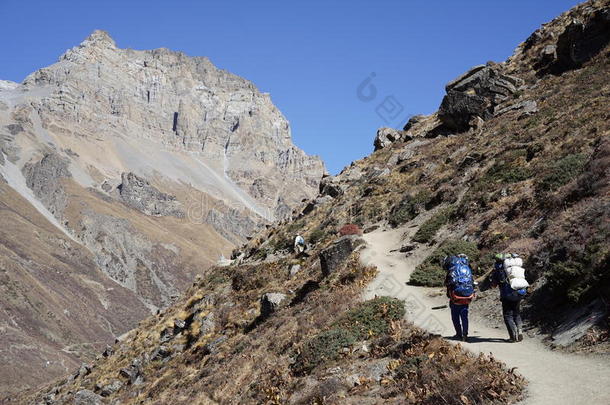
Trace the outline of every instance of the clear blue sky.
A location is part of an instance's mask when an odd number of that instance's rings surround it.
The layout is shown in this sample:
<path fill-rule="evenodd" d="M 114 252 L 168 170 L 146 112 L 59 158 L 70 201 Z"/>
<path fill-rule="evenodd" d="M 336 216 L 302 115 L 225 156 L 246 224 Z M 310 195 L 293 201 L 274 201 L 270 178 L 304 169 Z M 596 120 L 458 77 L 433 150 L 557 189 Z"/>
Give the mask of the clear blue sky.
<path fill-rule="evenodd" d="M 207 56 L 218 66 L 251 80 L 263 91 L 270 92 L 274 102 L 291 122 L 294 141 L 308 153 L 321 155 L 331 173 L 335 173 L 349 163 L 370 153 L 376 129 L 382 126 L 401 127 L 409 115 L 436 111 L 444 92 L 444 84 L 473 66 L 490 60 L 501 61 L 508 57 L 516 46 L 542 24 L 577 4 L 577 0 L 479 0 L 475 1 L 397 0 L 220 1 L 152 0 L 0 0 L 0 79 L 20 81 L 30 72 L 55 62 L 65 50 L 78 44 L 94 29 L 106 29 L 121 47 L 144 49 L 165 47 L 194 55 Z M 357 88 L 371 73 L 375 74 L 371 82 L 377 91 L 374 98 L 367 86 L 358 98 Z"/>

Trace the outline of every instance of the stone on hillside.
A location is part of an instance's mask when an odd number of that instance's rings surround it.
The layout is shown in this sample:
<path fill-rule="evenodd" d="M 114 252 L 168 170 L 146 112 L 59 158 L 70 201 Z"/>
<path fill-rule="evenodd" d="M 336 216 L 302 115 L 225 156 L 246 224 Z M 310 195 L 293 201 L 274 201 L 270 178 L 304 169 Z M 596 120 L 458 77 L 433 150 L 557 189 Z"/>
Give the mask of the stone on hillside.
<path fill-rule="evenodd" d="M 100 388 L 100 395 L 103 397 L 107 397 L 113 394 L 123 387 L 124 384 L 120 381 L 118 380 L 114 380 L 107 384 L 105 385 Z"/>
<path fill-rule="evenodd" d="M 289 277 L 291 278 L 295 277 L 297 273 L 301 270 L 301 265 L 297 264 L 296 264 L 292 266 L 291 267 L 289 271 Z"/>
<path fill-rule="evenodd" d="M 266 293 L 261 297 L 260 304 L 260 313 L 262 317 L 266 317 L 270 315 L 277 310 L 286 299 L 286 295 L 282 293 L 275 293 Z"/>
<path fill-rule="evenodd" d="M 362 169 L 361 169 L 353 163 L 351 165 L 342 171 L 339 176 L 341 179 L 347 182 L 354 183 L 358 182 L 363 178 L 363 174 Z"/>
<path fill-rule="evenodd" d="M 388 164 L 392 166 L 401 164 L 410 159 L 414 154 L 412 150 L 406 150 L 393 154 L 388 161 Z"/>
<path fill-rule="evenodd" d="M 200 318 L 200 334 L 202 335 L 206 335 L 214 331 L 214 330 L 216 326 L 215 316 L 213 312 L 210 312 L 210 313 Z"/>
<path fill-rule="evenodd" d="M 465 74 L 454 80 L 446 85 L 446 92 L 455 91 L 470 94 L 475 94 L 489 100 L 492 104 L 497 104 L 515 93 L 520 86 L 523 85 L 523 81 L 519 78 L 502 73 L 500 65 L 490 63 L 487 65 L 480 65 L 475 67 Z"/>
<path fill-rule="evenodd" d="M 387 147 L 393 143 L 399 141 L 403 139 L 405 135 L 404 131 L 400 131 L 392 128 L 383 127 L 378 129 L 374 142 L 374 151 Z"/>
<path fill-rule="evenodd" d="M 74 396 L 74 400 L 73 405 L 102 405 L 102 397 L 89 390 L 79 390 Z"/>
<path fill-rule="evenodd" d="M 456 131 L 463 131 L 468 129 L 470 122 L 473 117 L 482 115 L 488 117 L 489 113 L 487 112 L 488 104 L 484 98 L 475 94 L 470 94 L 454 91 L 449 91 L 443 99 L 438 112 L 439 118 L 444 125 Z"/>
<path fill-rule="evenodd" d="M 64 210 L 67 204 L 67 196 L 61 183 L 60 180 L 64 178 L 72 178 L 68 161 L 56 153 L 52 152 L 44 155 L 42 159 L 35 163 L 29 163 L 24 166 L 22 171 L 26 179 L 26 184 L 56 218 L 61 218 Z"/>
<path fill-rule="evenodd" d="M 325 277 L 330 275 L 340 269 L 346 260 L 357 247 L 364 243 L 364 240 L 360 237 L 356 235 L 348 235 L 340 238 L 330 246 L 322 251 L 319 256 L 322 272 Z"/>
<path fill-rule="evenodd" d="M 102 356 L 105 357 L 109 357 L 113 355 L 114 354 L 114 350 L 111 345 L 107 345 L 104 351 L 103 353 L 102 351 Z"/>
<path fill-rule="evenodd" d="M 302 215 L 307 215 L 312 212 L 317 208 L 315 201 L 309 201 L 303 210 L 302 213 Z"/>
<path fill-rule="evenodd" d="M 164 343 L 169 341 L 175 337 L 174 327 L 168 327 L 163 330 L 160 334 L 160 343 Z"/>
<path fill-rule="evenodd" d="M 92 367 L 91 365 L 83 363 L 77 372 L 77 376 L 79 377 L 83 377 L 91 373 Z"/>
<path fill-rule="evenodd" d="M 549 65 L 553 63 L 557 60 L 557 45 L 553 44 L 549 45 L 548 45 L 543 48 L 540 54 L 539 64 L 543 66 Z"/>
<path fill-rule="evenodd" d="M 121 183 L 118 187 L 120 196 L 123 202 L 129 206 L 148 215 L 155 216 L 174 216 L 182 219 L 185 215 L 181 208 L 181 204 L 177 201 L 175 197 L 160 191 L 149 183 L 148 181 L 130 172 L 121 174 Z"/>
<path fill-rule="evenodd" d="M 184 320 L 180 319 L 175 319 L 174 322 L 174 331 L 175 333 L 179 333 L 181 331 L 186 327 L 186 323 Z"/>
<path fill-rule="evenodd" d="M 415 115 L 411 117 L 410 117 L 408 121 L 403 128 L 404 131 L 407 131 L 411 129 L 416 124 L 420 122 L 426 118 L 426 116 L 422 115 Z"/>
<path fill-rule="evenodd" d="M 164 345 L 160 345 L 159 347 L 154 350 L 150 356 L 150 360 L 153 361 L 158 360 L 162 360 L 170 356 L 171 355 L 171 351 L 168 347 Z"/>
<path fill-rule="evenodd" d="M 120 375 L 128 379 L 128 383 L 131 385 L 139 385 L 144 382 L 144 378 L 142 374 L 142 368 L 141 370 L 142 365 L 140 359 L 134 359 L 131 365 L 127 367 L 122 368 L 119 372 Z"/>
<path fill-rule="evenodd" d="M 594 326 L 602 322 L 607 315 L 607 312 L 604 303 L 598 299 L 587 306 L 575 309 L 569 312 L 566 316 L 565 320 L 557 327 L 552 335 L 553 343 L 558 346 L 566 347 L 572 344 L 582 337 Z"/>
<path fill-rule="evenodd" d="M 410 252 L 416 248 L 416 245 L 414 244 L 407 244 L 400 247 L 399 252 L 404 253 Z"/>
<path fill-rule="evenodd" d="M 476 122 L 476 117 L 485 120 L 491 118 L 493 107 L 506 100 L 522 86 L 524 82 L 520 79 L 503 73 L 500 65 L 490 64 L 476 66 L 466 73 L 446 85 L 446 94 L 439 109 L 438 116 L 443 125 L 451 130 L 462 131 L 469 129 Z"/>
<path fill-rule="evenodd" d="M 323 178 L 320 182 L 319 189 L 319 193 L 323 196 L 329 196 L 335 198 L 343 194 L 343 190 L 337 180 L 335 176 L 328 176 Z"/>
<path fill-rule="evenodd" d="M 605 48 L 610 41 L 610 8 L 598 9 L 587 21 L 573 20 L 558 37 L 555 45 L 549 45 L 543 49 L 538 62 L 535 67 L 539 75 L 550 73 L 558 75 L 566 71 L 579 68 L 585 63 Z"/>
<path fill-rule="evenodd" d="M 508 112 L 520 110 L 524 116 L 535 114 L 534 113 L 538 112 L 538 109 L 536 101 L 530 100 L 525 100 L 520 102 L 512 104 L 508 106 L 504 107 L 498 109 L 497 106 L 494 112 L 495 116 L 501 115 Z"/>

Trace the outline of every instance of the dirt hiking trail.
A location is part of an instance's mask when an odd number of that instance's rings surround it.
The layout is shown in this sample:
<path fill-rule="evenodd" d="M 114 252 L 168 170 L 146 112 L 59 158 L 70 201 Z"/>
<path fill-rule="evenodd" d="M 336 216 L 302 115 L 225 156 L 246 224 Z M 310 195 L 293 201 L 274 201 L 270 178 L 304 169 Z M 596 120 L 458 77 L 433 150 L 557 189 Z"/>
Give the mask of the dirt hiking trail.
<path fill-rule="evenodd" d="M 476 300 L 470 306 L 469 336 L 472 338 L 470 343 L 462 343 L 465 348 L 475 353 L 490 354 L 495 358 L 505 363 L 508 368 L 514 368 L 528 380 L 528 387 L 523 405 L 568 405 L 581 404 L 598 405 L 610 404 L 610 361 L 602 356 L 590 356 L 566 354 L 549 350 L 540 340 L 527 338 L 521 343 L 507 343 L 508 334 L 504 328 L 498 329 L 486 326 L 477 321 L 472 314 L 477 312 Z M 380 273 L 367 289 L 365 299 L 383 295 L 396 297 L 405 301 L 407 310 L 407 319 L 419 326 L 433 333 L 437 333 L 446 338 L 455 335 L 448 308 L 432 309 L 447 304 L 447 299 L 443 294 L 439 294 L 440 289 L 418 287 L 406 285 L 411 273 L 433 248 L 425 246 L 416 249 L 412 255 L 408 257 L 397 251 L 403 243 L 402 236 L 411 232 L 409 228 L 400 228 L 391 230 L 380 229 L 364 235 L 367 245 L 361 252 L 361 260 L 368 265 L 375 265 Z M 500 302 L 497 311 L 501 311 Z"/>

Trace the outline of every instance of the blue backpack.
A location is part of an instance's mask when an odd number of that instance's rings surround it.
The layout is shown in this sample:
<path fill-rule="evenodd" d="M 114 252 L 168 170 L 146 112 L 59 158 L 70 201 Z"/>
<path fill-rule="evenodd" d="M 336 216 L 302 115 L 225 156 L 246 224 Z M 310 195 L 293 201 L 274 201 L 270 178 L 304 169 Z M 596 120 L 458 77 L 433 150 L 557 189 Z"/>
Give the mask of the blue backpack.
<path fill-rule="evenodd" d="M 447 268 L 449 272 L 451 288 L 455 294 L 461 297 L 470 297 L 474 292 L 474 282 L 472 272 L 467 258 L 463 257 L 451 256 L 448 260 L 448 264 Z"/>

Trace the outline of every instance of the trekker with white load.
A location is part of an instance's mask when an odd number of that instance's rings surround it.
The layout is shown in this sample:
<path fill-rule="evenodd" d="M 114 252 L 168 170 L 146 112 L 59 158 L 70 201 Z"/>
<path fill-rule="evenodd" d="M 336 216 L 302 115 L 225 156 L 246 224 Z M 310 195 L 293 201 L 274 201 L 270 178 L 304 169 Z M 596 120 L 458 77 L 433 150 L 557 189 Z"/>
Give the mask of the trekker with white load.
<path fill-rule="evenodd" d="M 508 330 L 510 342 L 519 342 L 523 340 L 522 323 L 520 312 L 520 305 L 521 301 L 526 294 L 529 284 L 525 278 L 525 272 L 522 259 L 516 254 L 496 254 L 495 259 L 494 270 L 491 276 L 491 281 L 492 287 L 499 286 L 504 321 Z"/>
<path fill-rule="evenodd" d="M 447 295 L 450 300 L 450 307 L 452 320 L 456 333 L 455 338 L 468 343 L 468 309 L 469 305 L 475 296 L 474 291 L 474 281 L 468 257 L 463 254 L 456 256 L 450 256 L 443 259 L 442 266 L 447 273 L 445 280 L 445 285 L 447 288 Z"/>
<path fill-rule="evenodd" d="M 300 235 L 295 236 L 294 245 L 294 252 L 298 255 L 304 253 L 306 247 L 304 238 Z"/>

